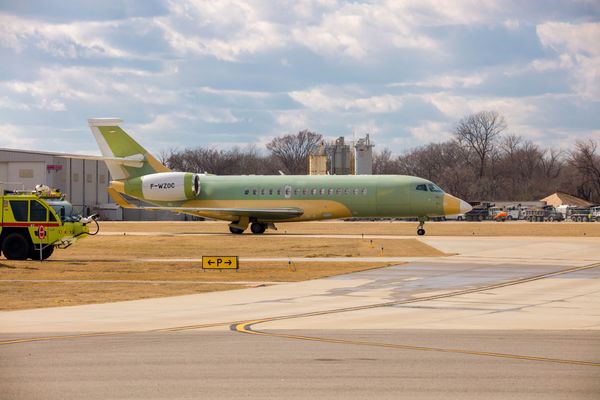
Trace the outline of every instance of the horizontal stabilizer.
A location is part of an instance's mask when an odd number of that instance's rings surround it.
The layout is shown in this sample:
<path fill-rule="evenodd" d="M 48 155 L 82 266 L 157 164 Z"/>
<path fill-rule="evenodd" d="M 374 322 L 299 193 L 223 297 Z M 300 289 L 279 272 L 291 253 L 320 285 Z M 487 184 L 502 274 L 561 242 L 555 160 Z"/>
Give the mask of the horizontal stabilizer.
<path fill-rule="evenodd" d="M 114 163 L 130 167 L 141 168 L 144 164 L 144 156 L 141 154 L 125 157 L 92 156 L 84 155 L 66 155 L 61 157 L 67 158 L 71 158 L 87 160 L 94 160 L 114 162 Z"/>

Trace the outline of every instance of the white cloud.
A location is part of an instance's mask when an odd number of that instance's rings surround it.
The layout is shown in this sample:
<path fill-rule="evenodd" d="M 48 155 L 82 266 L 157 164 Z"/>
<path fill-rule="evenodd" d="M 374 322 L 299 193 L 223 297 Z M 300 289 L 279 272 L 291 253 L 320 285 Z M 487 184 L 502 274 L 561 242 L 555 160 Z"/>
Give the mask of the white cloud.
<path fill-rule="evenodd" d="M 0 124 L 0 137 L 2 137 L 2 142 L 1 147 L 10 148 L 27 148 L 35 144 L 36 144 L 37 140 L 29 137 L 27 137 L 26 130 L 22 127 L 10 124 Z"/>
<path fill-rule="evenodd" d="M 300 110 L 286 110 L 274 112 L 275 120 L 278 127 L 276 131 L 293 132 L 305 129 L 308 129 L 310 124 L 310 119 L 308 115 L 304 111 Z"/>
<path fill-rule="evenodd" d="M 132 69 L 91 67 L 53 67 L 41 68 L 38 73 L 39 77 L 33 81 L 8 81 L 0 82 L 0 94 L 5 92 L 13 105 L 21 104 L 51 111 L 63 111 L 68 109 L 68 105 L 74 103 L 105 104 L 113 104 L 117 101 L 121 104 L 130 103 L 143 104 L 166 105 L 178 103 L 180 96 L 177 91 L 158 87 L 156 79 L 173 73 L 172 69 L 156 73 L 147 73 Z"/>
<path fill-rule="evenodd" d="M 451 124 L 443 122 L 428 121 L 419 125 L 411 127 L 408 129 L 414 141 L 420 144 L 425 144 L 433 142 L 442 142 L 448 140 L 452 137 L 452 128 Z"/>
<path fill-rule="evenodd" d="M 492 97 L 470 96 L 462 96 L 454 95 L 448 92 L 438 92 L 436 93 L 426 94 L 419 96 L 424 100 L 429 102 L 449 118 L 453 120 L 458 120 L 467 115 L 481 111 L 492 110 L 496 111 L 505 116 L 509 121 L 517 123 L 528 120 L 531 115 L 539 111 L 535 101 L 540 97 Z"/>
<path fill-rule="evenodd" d="M 365 95 L 362 91 L 356 87 L 343 87 L 326 86 L 322 87 L 317 87 L 302 91 L 293 91 L 289 93 L 290 97 L 304 106 L 309 109 L 321 111 L 344 111 L 357 110 L 362 112 L 377 113 L 387 113 L 399 110 L 402 106 L 402 97 L 388 94 L 384 94 L 372 96 Z"/>
<path fill-rule="evenodd" d="M 600 101 L 600 23 L 589 23 L 575 24 L 560 22 L 547 22 L 537 26 L 537 35 L 543 45 L 554 50 L 559 54 L 559 58 L 553 62 L 548 60 L 534 62 L 533 67 L 538 70 L 551 69 L 564 69 L 569 71 L 573 89 L 581 96 Z"/>
<path fill-rule="evenodd" d="M 180 54 L 211 55 L 221 60 L 234 61 L 247 54 L 255 54 L 282 47 L 286 43 L 277 23 L 268 20 L 266 13 L 257 2 L 250 3 L 234 0 L 209 1 L 195 0 L 169 1 L 170 15 L 154 19 L 156 24 L 163 31 L 166 39 L 175 51 Z"/>
<path fill-rule="evenodd" d="M 485 78 L 485 74 L 481 73 L 475 73 L 477 74 L 455 75 L 450 74 L 433 76 L 425 80 L 414 82 L 409 82 L 393 83 L 387 86 L 392 87 L 412 87 L 435 88 L 443 89 L 462 88 L 468 88 L 478 86 L 482 84 Z"/>
<path fill-rule="evenodd" d="M 131 54 L 106 40 L 107 33 L 119 27 L 123 22 L 106 21 L 102 22 L 77 22 L 66 24 L 55 24 L 25 19 L 10 15 L 0 14 L 0 45 L 11 48 L 17 51 L 21 51 L 27 47 L 35 47 L 44 52 L 58 58 L 99 57 L 108 57 L 117 58 L 130 57 Z"/>

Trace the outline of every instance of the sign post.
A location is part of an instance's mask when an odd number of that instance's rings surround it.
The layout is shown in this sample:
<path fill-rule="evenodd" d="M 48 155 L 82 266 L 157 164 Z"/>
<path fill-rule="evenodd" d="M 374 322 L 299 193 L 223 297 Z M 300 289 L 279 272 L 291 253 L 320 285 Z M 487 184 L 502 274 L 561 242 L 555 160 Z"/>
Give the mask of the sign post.
<path fill-rule="evenodd" d="M 238 256 L 202 256 L 202 269 L 216 269 L 220 270 L 225 269 L 239 269 L 239 261 Z"/>
<path fill-rule="evenodd" d="M 45 239 L 46 234 L 45 229 L 43 225 L 39 225 L 38 228 L 38 237 L 40 240 L 39 248 L 40 256 L 40 260 L 41 262 L 43 258 L 42 255 L 43 240 Z"/>

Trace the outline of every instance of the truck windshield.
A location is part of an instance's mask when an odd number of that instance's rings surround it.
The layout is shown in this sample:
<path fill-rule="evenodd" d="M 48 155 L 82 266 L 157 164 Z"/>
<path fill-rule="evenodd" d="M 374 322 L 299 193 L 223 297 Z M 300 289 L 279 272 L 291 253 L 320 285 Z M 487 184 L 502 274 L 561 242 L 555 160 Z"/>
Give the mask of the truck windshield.
<path fill-rule="evenodd" d="M 75 222 L 81 220 L 81 215 L 74 214 L 73 206 L 69 202 L 62 200 L 52 200 L 47 202 L 55 211 L 59 216 L 62 222 Z"/>

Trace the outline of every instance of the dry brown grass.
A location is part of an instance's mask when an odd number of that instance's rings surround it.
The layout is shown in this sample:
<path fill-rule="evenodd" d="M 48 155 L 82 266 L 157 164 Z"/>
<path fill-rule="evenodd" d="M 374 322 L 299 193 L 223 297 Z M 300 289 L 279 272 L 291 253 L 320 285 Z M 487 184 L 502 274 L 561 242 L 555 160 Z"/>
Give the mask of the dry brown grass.
<path fill-rule="evenodd" d="M 294 262 L 290 264 L 285 261 L 242 262 L 239 271 L 203 271 L 199 261 L 179 261 L 189 259 L 198 259 L 203 255 L 234 255 L 251 258 L 324 257 L 359 257 L 442 256 L 441 252 L 414 239 L 311 238 L 280 235 L 257 236 L 253 235 L 234 236 L 229 234 L 194 234 L 198 228 L 194 223 L 189 226 L 166 223 L 153 224 L 103 224 L 103 228 L 110 226 L 124 229 L 126 233 L 155 231 L 159 233 L 140 236 L 130 234 L 100 235 L 83 240 L 65 250 L 56 250 L 51 258 L 43 262 L 1 260 L 0 266 L 0 298 L 0 310 L 96 303 L 195 293 L 239 288 L 255 282 L 292 282 L 348 273 L 389 265 L 384 262 L 367 263 L 355 262 Z M 179 233 L 176 228 L 183 228 Z"/>

